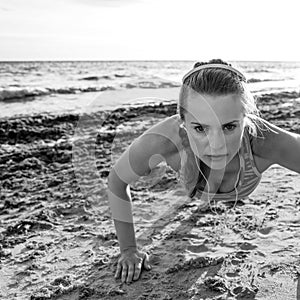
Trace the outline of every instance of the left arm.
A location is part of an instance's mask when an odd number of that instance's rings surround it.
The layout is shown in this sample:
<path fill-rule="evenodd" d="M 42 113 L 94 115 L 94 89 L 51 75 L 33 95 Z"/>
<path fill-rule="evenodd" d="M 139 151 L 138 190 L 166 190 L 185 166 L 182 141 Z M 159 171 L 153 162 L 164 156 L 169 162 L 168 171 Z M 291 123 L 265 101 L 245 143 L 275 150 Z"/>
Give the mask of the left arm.
<path fill-rule="evenodd" d="M 252 147 L 254 154 L 262 158 L 268 160 L 272 164 L 278 164 L 291 170 L 300 173 L 300 134 L 292 133 L 272 124 L 265 120 L 261 120 L 264 122 L 258 126 L 262 127 L 262 131 L 258 130 L 258 137 L 254 139 Z"/>

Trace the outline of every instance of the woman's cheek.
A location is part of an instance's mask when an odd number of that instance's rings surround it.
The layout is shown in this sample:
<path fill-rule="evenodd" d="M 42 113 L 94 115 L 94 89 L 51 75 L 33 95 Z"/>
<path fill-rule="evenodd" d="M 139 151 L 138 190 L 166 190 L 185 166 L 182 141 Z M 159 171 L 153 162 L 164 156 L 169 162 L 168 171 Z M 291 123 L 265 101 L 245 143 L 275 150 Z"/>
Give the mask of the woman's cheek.
<path fill-rule="evenodd" d="M 205 141 L 201 140 L 197 140 L 194 144 L 194 150 L 192 147 L 193 152 L 197 154 L 200 157 L 205 153 L 206 145 Z"/>
<path fill-rule="evenodd" d="M 233 134 L 226 137 L 226 146 L 231 153 L 233 152 L 237 152 L 241 145 L 242 139 L 242 133 L 240 132 L 235 133 L 237 134 Z"/>
<path fill-rule="evenodd" d="M 200 155 L 203 154 L 205 147 L 205 137 L 202 136 L 198 134 L 199 135 L 195 136 L 191 134 L 188 135 L 190 145 L 192 150 L 196 155 Z"/>

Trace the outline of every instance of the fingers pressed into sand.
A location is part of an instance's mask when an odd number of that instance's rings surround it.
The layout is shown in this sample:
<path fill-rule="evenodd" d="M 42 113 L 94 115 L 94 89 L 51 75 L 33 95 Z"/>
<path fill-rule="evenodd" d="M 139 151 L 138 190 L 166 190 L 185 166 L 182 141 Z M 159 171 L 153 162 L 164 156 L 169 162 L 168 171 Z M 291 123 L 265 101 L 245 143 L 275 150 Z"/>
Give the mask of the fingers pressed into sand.
<path fill-rule="evenodd" d="M 138 280 L 141 272 L 142 263 L 137 263 L 135 266 L 134 275 L 133 280 Z"/>
<path fill-rule="evenodd" d="M 151 268 L 151 266 L 149 262 L 149 257 L 147 253 L 146 252 L 143 262 L 143 266 L 144 266 L 146 270 L 150 270 Z"/>
<path fill-rule="evenodd" d="M 129 283 L 132 281 L 134 272 L 134 265 L 132 264 L 130 264 L 128 270 L 128 274 L 126 282 Z"/>
<path fill-rule="evenodd" d="M 115 279 L 119 278 L 121 273 L 122 268 L 120 263 L 118 263 L 117 268 L 115 275 Z"/>
<path fill-rule="evenodd" d="M 128 268 L 126 264 L 123 264 L 122 267 L 122 277 L 121 278 L 122 282 L 125 282 L 126 281 Z"/>

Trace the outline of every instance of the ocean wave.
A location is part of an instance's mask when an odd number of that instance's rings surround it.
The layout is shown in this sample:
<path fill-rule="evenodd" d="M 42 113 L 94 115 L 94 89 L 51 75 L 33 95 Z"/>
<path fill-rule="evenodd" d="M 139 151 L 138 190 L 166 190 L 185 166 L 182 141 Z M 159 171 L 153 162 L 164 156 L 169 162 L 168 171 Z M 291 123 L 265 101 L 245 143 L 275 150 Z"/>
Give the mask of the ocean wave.
<path fill-rule="evenodd" d="M 115 73 L 114 75 L 117 79 L 118 78 L 131 77 L 131 75 L 128 75 Z"/>
<path fill-rule="evenodd" d="M 174 87 L 180 87 L 181 85 L 181 83 L 177 82 L 179 83 L 175 82 L 161 82 L 159 86 L 159 88 L 163 88 Z"/>
<path fill-rule="evenodd" d="M 108 75 L 103 75 L 101 76 L 88 76 L 80 78 L 78 79 L 80 80 L 91 81 L 95 81 L 103 79 L 109 80 L 113 79 Z"/>
<path fill-rule="evenodd" d="M 268 69 L 262 68 L 252 68 L 254 69 L 250 68 L 252 69 L 246 69 L 244 70 L 248 73 L 270 73 L 274 71 Z"/>
<path fill-rule="evenodd" d="M 249 83 L 254 83 L 261 82 L 276 81 L 280 81 L 280 79 L 261 79 L 255 78 L 251 78 L 246 81 Z"/>
<path fill-rule="evenodd" d="M 110 85 L 104 86 L 97 86 L 75 87 L 48 88 L 36 87 L 21 87 L 17 85 L 12 85 L 6 88 L 0 88 L 0 101 L 12 101 L 20 99 L 32 98 L 40 96 L 43 96 L 59 94 L 74 94 L 92 92 L 101 92 L 111 90 L 115 90 L 116 88 Z M 163 82 L 145 81 L 141 81 L 136 83 L 125 83 L 120 85 L 119 88 L 131 89 L 132 88 L 154 89 L 163 88 L 179 87 L 181 84 L 174 82 Z M 88 80 L 93 80 L 91 79 L 85 79 Z"/>
<path fill-rule="evenodd" d="M 165 88 L 180 87 L 180 83 L 174 82 L 162 82 L 144 81 L 139 81 L 141 82 L 133 83 L 128 83 L 120 85 L 122 86 L 122 87 L 127 89 L 136 88 L 152 89 Z"/>
<path fill-rule="evenodd" d="M 104 79 L 107 80 L 113 80 L 115 78 L 120 78 L 131 77 L 131 75 L 129 75 L 116 73 L 111 76 L 109 75 L 100 75 L 102 76 L 95 75 L 87 76 L 79 78 L 79 80 L 90 81 L 96 81 Z"/>
<path fill-rule="evenodd" d="M 77 87 L 55 88 L 17 88 L 13 87 L 5 88 L 0 88 L 0 101 L 11 101 L 17 99 L 31 98 L 33 97 L 44 96 L 54 94 L 71 94 L 91 92 L 99 92 L 109 90 L 115 90 L 115 88 L 111 86 L 103 86 L 101 87 Z"/>
<path fill-rule="evenodd" d="M 3 101 L 13 99 L 18 99 L 26 97 L 33 97 L 46 95 L 50 94 L 49 90 L 44 88 L 24 88 L 14 87 L 10 87 L 8 88 L 1 88 L 0 91 L 0 101 Z"/>

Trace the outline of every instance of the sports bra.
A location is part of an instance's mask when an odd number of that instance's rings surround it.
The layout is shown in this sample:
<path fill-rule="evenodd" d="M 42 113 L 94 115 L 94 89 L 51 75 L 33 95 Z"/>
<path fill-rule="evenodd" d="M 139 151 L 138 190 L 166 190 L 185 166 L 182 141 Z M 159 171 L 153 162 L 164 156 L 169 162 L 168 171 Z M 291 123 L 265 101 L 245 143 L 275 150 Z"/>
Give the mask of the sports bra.
<path fill-rule="evenodd" d="M 187 154 L 184 146 L 180 153 L 181 161 L 181 165 L 179 170 L 177 173 L 177 178 L 181 185 L 182 184 L 190 198 L 194 198 L 202 200 L 204 203 L 208 203 L 209 200 L 226 202 L 239 200 L 245 198 L 251 194 L 255 189 L 261 180 L 262 175 L 256 168 L 252 152 L 251 142 L 251 138 L 250 134 L 246 128 L 244 134 L 239 152 L 240 164 L 241 168 L 240 171 L 240 175 L 236 183 L 235 187 L 232 191 L 223 193 L 209 193 L 197 187 L 191 194 L 191 190 L 187 187 L 183 173 L 183 168 L 187 162 Z"/>

